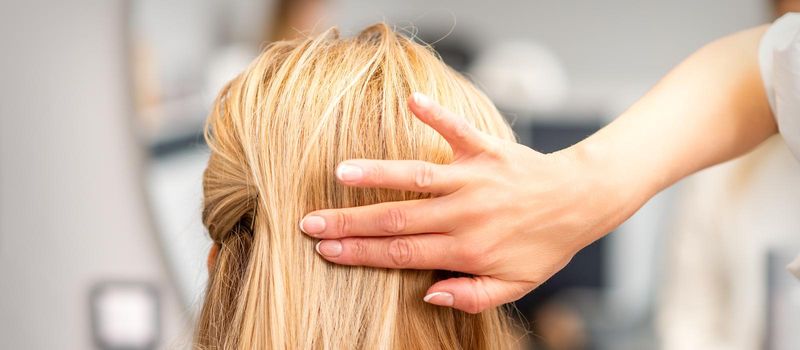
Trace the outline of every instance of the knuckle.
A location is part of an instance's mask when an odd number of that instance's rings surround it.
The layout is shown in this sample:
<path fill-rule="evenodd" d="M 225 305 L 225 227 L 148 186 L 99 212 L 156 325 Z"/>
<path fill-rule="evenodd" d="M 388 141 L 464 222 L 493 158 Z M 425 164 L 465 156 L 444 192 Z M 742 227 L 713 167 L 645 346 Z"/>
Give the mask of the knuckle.
<path fill-rule="evenodd" d="M 476 200 L 476 203 L 482 203 L 482 205 L 474 205 L 466 207 L 461 214 L 462 215 L 462 220 L 475 224 L 483 224 L 494 212 L 491 211 L 494 201 L 491 197 L 487 197 L 482 193 L 476 193 L 469 196 L 467 200 Z"/>
<path fill-rule="evenodd" d="M 431 186 L 433 182 L 434 170 L 432 164 L 427 163 L 423 163 L 418 165 L 415 171 L 414 178 L 414 182 L 417 188 L 422 189 L 427 188 Z"/>
<path fill-rule="evenodd" d="M 492 140 L 486 143 L 484 147 L 484 152 L 489 156 L 495 159 L 500 160 L 508 160 L 508 155 L 509 151 L 510 143 L 496 140 Z"/>
<path fill-rule="evenodd" d="M 464 266 L 474 269 L 482 266 L 484 261 L 484 253 L 482 248 L 472 245 L 471 246 L 461 247 L 459 254 L 459 258 Z"/>
<path fill-rule="evenodd" d="M 391 208 L 386 211 L 382 216 L 380 220 L 380 225 L 382 229 L 386 232 L 391 233 L 400 233 L 404 231 L 407 225 L 407 217 L 406 213 L 402 210 L 397 208 Z"/>
<path fill-rule="evenodd" d="M 477 311 L 480 312 L 489 308 L 496 304 L 495 302 L 495 298 L 489 293 L 489 289 L 481 283 L 481 287 L 479 289 L 477 293 L 478 294 L 478 298 Z"/>
<path fill-rule="evenodd" d="M 393 238 L 389 244 L 388 249 L 388 254 L 395 266 L 399 267 L 403 267 L 408 266 L 411 262 L 415 254 L 414 253 L 415 249 L 413 244 L 408 239 L 404 238 Z"/>
<path fill-rule="evenodd" d="M 470 302 L 468 303 L 465 311 L 472 314 L 476 314 L 482 311 L 486 302 L 486 294 L 485 289 L 483 283 L 479 278 L 470 278 L 470 292 L 469 294 Z"/>
<path fill-rule="evenodd" d="M 482 311 L 491 306 L 492 302 L 492 298 L 489 294 L 484 282 L 481 278 L 471 278 L 471 291 L 470 295 L 471 301 L 465 311 L 472 314 L 476 314 Z"/>
<path fill-rule="evenodd" d="M 365 241 L 358 239 L 350 240 L 350 252 L 351 252 L 350 256 L 351 260 L 357 263 L 361 263 L 366 261 L 368 256 L 368 252 L 367 247 Z"/>
<path fill-rule="evenodd" d="M 345 236 L 349 233 L 352 226 L 352 216 L 350 213 L 339 211 L 341 212 L 337 212 L 337 232 L 339 236 Z"/>

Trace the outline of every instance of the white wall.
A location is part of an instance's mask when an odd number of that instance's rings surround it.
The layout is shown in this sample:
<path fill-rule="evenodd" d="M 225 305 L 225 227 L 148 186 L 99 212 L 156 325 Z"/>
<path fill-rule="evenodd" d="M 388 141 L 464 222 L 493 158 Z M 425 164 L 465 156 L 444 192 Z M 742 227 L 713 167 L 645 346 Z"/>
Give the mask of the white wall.
<path fill-rule="evenodd" d="M 185 324 L 147 215 L 141 178 L 142 152 L 133 133 L 126 65 L 126 2 L 118 0 L 19 2 L 0 5 L 0 163 L 0 349 L 92 349 L 89 314 L 89 290 L 95 283 L 110 280 L 130 280 L 154 283 L 159 289 L 163 306 L 164 338 L 173 341 Z"/>

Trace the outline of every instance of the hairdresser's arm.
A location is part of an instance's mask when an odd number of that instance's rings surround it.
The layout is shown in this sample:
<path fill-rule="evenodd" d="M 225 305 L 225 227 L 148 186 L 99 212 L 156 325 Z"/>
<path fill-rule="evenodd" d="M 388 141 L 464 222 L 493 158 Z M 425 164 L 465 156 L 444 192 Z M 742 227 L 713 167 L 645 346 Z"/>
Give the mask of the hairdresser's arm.
<path fill-rule="evenodd" d="M 341 163 L 336 175 L 345 185 L 392 188 L 440 194 L 437 198 L 335 210 L 322 210 L 309 214 L 301 224 L 305 232 L 322 240 L 317 249 L 326 259 L 334 263 L 395 268 L 441 269 L 466 272 L 477 276 L 442 280 L 429 288 L 424 299 L 431 303 L 474 312 L 516 300 L 560 271 L 579 250 L 616 228 L 655 194 L 684 177 L 699 170 L 743 154 L 777 131 L 761 82 L 757 59 L 757 46 L 765 28 L 757 28 L 732 35 L 705 46 L 671 72 L 637 103 L 604 129 L 571 148 L 551 154 L 541 154 L 523 146 L 481 134 L 461 119 L 423 96 L 417 94 L 408 104 L 415 114 L 445 137 L 454 149 L 456 160 L 446 166 L 413 161 L 352 160 Z"/>

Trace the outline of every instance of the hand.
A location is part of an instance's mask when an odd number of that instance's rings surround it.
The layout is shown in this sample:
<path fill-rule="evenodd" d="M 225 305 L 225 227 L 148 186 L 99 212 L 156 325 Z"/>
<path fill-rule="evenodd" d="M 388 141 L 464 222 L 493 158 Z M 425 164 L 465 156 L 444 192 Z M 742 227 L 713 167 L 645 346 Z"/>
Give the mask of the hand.
<path fill-rule="evenodd" d="M 638 207 L 626 205 L 624 193 L 600 171 L 603 167 L 589 167 L 573 149 L 552 154 L 542 154 L 521 145 L 481 133 L 462 118 L 451 113 L 423 95 L 415 94 L 408 104 L 415 115 L 442 135 L 452 147 L 455 158 L 451 164 L 441 165 L 411 160 L 396 161 L 359 159 L 342 162 L 335 173 L 339 181 L 350 186 L 387 188 L 439 194 L 431 199 L 384 203 L 361 207 L 318 211 L 308 214 L 300 223 L 301 229 L 310 236 L 321 239 L 316 250 L 327 260 L 337 264 L 409 269 L 437 269 L 465 272 L 475 276 L 448 279 L 436 283 L 428 289 L 424 300 L 432 304 L 451 307 L 472 313 L 517 300 L 544 282 L 567 264 L 576 252 L 617 226 Z"/>

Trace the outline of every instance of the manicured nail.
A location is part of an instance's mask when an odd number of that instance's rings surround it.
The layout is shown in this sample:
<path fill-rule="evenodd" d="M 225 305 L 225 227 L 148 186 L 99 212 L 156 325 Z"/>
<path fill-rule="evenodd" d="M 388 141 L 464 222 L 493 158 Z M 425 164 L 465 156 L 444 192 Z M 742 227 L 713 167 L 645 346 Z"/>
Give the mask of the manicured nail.
<path fill-rule="evenodd" d="M 342 245 L 340 241 L 336 240 L 323 240 L 318 242 L 315 248 L 318 253 L 326 257 L 336 257 L 342 254 Z"/>
<path fill-rule="evenodd" d="M 354 165 L 346 164 L 340 164 L 336 171 L 336 175 L 338 179 L 345 182 L 349 182 L 358 181 L 363 178 L 363 170 L 359 167 Z"/>
<path fill-rule="evenodd" d="M 299 225 L 301 230 L 302 231 L 308 234 L 317 234 L 322 233 L 326 227 L 326 223 L 323 217 L 317 216 L 307 216 L 301 220 Z"/>
<path fill-rule="evenodd" d="M 426 302 L 435 305 L 441 306 L 450 307 L 454 305 L 454 297 L 451 293 L 445 292 L 435 292 L 425 296 L 423 299 Z"/>
<path fill-rule="evenodd" d="M 427 96 L 423 94 L 418 92 L 414 92 L 412 96 L 413 96 L 414 101 L 419 107 L 423 108 L 427 108 L 431 106 L 432 104 L 432 100 Z"/>

